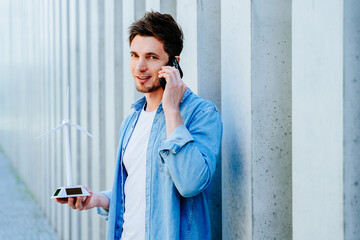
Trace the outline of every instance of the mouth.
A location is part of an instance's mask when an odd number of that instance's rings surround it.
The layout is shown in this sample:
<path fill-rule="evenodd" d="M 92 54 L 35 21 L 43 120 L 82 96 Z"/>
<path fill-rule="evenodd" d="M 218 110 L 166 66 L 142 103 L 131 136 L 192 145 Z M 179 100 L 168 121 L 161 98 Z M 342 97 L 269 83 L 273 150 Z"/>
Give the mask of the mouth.
<path fill-rule="evenodd" d="M 137 80 L 142 83 L 143 83 L 147 81 L 152 77 L 150 76 L 136 76 Z"/>

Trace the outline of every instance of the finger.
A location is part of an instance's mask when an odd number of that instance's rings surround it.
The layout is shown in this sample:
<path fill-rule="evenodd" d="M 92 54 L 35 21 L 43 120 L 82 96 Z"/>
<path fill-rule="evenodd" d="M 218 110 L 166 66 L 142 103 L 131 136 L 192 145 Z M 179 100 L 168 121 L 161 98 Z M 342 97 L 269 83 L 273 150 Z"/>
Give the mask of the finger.
<path fill-rule="evenodd" d="M 159 74 L 162 74 L 167 73 L 168 75 L 168 80 L 167 82 L 171 81 L 175 83 L 176 84 L 181 84 L 182 82 L 182 81 L 179 70 L 174 67 L 170 66 L 166 66 L 161 70 L 160 69 Z"/>
<path fill-rule="evenodd" d="M 76 209 L 75 204 L 75 199 L 73 197 L 69 197 L 68 200 L 68 204 L 71 208 Z"/>
<path fill-rule="evenodd" d="M 178 73 L 180 77 L 179 71 L 178 69 L 172 66 L 164 66 L 163 65 L 162 70 L 159 71 L 159 73 L 163 73 L 165 72 L 170 74 L 174 74 L 174 76 L 177 76 Z"/>
<path fill-rule="evenodd" d="M 159 74 L 158 77 L 161 78 L 165 78 L 168 82 L 168 79 L 170 75 L 167 73 L 161 73 L 163 74 Z"/>
<path fill-rule="evenodd" d="M 90 204 L 91 199 L 93 195 L 91 192 L 91 195 L 87 197 L 86 198 L 84 204 L 84 210 L 86 210 L 92 208 L 92 206 Z"/>
<path fill-rule="evenodd" d="M 55 198 L 55 201 L 61 204 L 64 204 L 68 202 L 68 199 L 66 198 L 67 199 L 63 198 Z"/>
<path fill-rule="evenodd" d="M 79 211 L 83 210 L 83 204 L 82 197 L 77 197 L 76 200 L 76 204 L 75 205 L 76 209 L 80 210 Z"/>

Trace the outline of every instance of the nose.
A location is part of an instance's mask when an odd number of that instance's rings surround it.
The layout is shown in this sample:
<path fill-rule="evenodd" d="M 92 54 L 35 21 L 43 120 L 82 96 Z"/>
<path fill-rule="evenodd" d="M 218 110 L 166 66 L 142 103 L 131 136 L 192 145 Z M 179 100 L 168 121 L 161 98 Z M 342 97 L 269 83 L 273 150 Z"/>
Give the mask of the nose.
<path fill-rule="evenodd" d="M 137 69 L 142 72 L 147 70 L 147 64 L 145 59 L 141 58 L 140 58 L 136 66 Z"/>

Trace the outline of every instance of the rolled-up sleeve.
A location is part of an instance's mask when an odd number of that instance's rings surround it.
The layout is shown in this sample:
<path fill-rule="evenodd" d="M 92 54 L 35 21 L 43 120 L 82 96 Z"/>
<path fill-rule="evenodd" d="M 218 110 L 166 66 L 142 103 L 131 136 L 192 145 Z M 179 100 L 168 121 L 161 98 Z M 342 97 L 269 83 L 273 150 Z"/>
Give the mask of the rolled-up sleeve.
<path fill-rule="evenodd" d="M 97 207 L 97 214 L 105 218 L 106 222 L 108 220 L 109 210 L 101 207 Z M 111 200 L 112 191 L 110 190 L 107 191 L 103 191 L 99 193 L 106 195 L 105 196 L 109 199 L 110 202 Z"/>
<path fill-rule="evenodd" d="M 188 126 L 182 125 L 177 127 L 162 144 L 159 149 L 159 154 L 162 161 L 167 167 L 175 185 L 180 194 L 185 197 L 191 197 L 196 195 L 208 187 L 214 174 L 217 161 L 220 155 L 222 130 L 221 116 L 215 107 L 213 107 L 199 111 Z"/>

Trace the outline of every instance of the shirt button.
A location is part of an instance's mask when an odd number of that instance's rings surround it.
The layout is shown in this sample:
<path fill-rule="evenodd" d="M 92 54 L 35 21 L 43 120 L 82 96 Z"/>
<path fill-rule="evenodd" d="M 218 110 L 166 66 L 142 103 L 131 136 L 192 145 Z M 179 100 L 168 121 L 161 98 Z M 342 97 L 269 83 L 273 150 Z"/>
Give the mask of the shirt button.
<path fill-rule="evenodd" d="M 117 225 L 116 228 L 118 231 L 120 228 L 120 226 Z"/>

